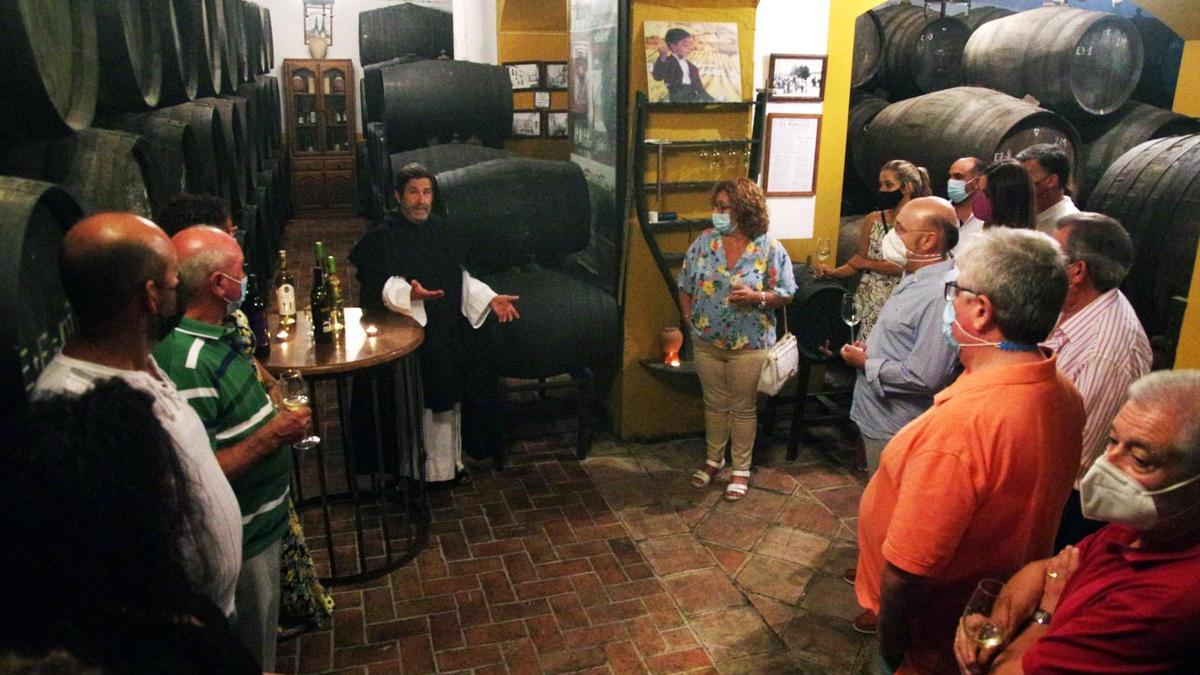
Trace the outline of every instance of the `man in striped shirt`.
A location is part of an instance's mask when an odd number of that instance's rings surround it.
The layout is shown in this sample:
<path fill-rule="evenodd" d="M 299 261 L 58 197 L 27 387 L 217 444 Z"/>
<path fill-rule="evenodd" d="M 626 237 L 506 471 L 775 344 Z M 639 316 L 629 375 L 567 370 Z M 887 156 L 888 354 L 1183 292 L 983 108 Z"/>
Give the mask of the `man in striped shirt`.
<path fill-rule="evenodd" d="M 243 562 L 236 590 L 237 629 L 247 648 L 260 659 L 264 670 L 273 671 L 280 591 L 281 540 L 287 528 L 290 455 L 290 444 L 302 436 L 311 413 L 308 409 L 277 411 L 258 377 L 253 362 L 233 346 L 231 330 L 221 325 L 224 317 L 244 299 L 243 255 L 235 240 L 217 227 L 199 226 L 183 230 L 171 239 L 179 260 L 180 298 L 184 311 L 179 326 L 155 347 L 154 356 L 198 414 L 216 448 L 217 460 L 233 487 L 241 509 L 243 532 Z"/>
<path fill-rule="evenodd" d="M 1132 265 L 1133 247 L 1129 235 L 1116 220 L 1098 213 L 1082 212 L 1062 217 L 1054 236 L 1067 256 L 1069 289 L 1059 321 L 1044 345 L 1057 351 L 1059 367 L 1075 385 L 1083 397 L 1087 417 L 1084 432 L 1081 460 L 1074 491 L 1065 508 L 1055 546 L 1056 551 L 1069 544 L 1075 544 L 1106 523 L 1084 519 L 1082 512 L 1078 484 L 1094 460 L 1105 451 L 1111 422 L 1123 404 L 1130 384 L 1149 371 L 1152 355 L 1148 340 L 1130 303 L 1118 288 Z"/>

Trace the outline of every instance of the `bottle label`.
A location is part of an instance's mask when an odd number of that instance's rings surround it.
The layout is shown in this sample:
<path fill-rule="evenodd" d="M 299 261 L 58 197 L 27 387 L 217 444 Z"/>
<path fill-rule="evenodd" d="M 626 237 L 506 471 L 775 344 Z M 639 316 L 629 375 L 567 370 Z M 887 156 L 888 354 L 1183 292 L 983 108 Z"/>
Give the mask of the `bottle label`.
<path fill-rule="evenodd" d="M 296 314 L 295 293 L 295 288 L 290 284 L 281 284 L 276 291 L 276 298 L 278 307 L 278 311 L 281 316 L 288 316 Z"/>

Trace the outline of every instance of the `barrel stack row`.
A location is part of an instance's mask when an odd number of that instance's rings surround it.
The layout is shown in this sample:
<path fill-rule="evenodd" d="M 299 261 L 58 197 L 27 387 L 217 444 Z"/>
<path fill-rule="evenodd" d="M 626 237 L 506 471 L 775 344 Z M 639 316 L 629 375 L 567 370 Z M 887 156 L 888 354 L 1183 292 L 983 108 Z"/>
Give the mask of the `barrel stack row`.
<path fill-rule="evenodd" d="M 0 236 L 10 264 L 1 266 L 9 276 L 0 308 L 9 318 L 0 357 L 0 381 L 29 385 L 72 330 L 70 314 L 57 279 L 57 249 L 66 230 L 83 216 L 106 210 L 130 211 L 154 219 L 171 197 L 183 191 L 220 196 L 237 222 L 252 271 L 266 272 L 287 214 L 287 164 L 282 138 L 279 83 L 271 73 L 274 62 L 269 10 L 244 0 L 15 0 L 0 4 L 0 16 L 9 52 L 5 97 L 0 97 Z M 0 404 L 21 398 L 20 388 L 4 387 Z"/>
<path fill-rule="evenodd" d="M 935 194 L 944 194 L 949 165 L 959 157 L 974 156 L 989 160 L 1013 155 L 1036 143 L 1053 143 L 1065 149 L 1073 164 L 1074 200 L 1082 207 L 1117 217 L 1131 233 L 1136 249 L 1136 263 L 1123 287 L 1151 336 L 1168 332 L 1173 297 L 1187 295 L 1200 228 L 1200 126 L 1197 121 L 1157 106 L 1171 105 L 1183 41 L 1158 20 L 1140 14 L 1131 20 L 1107 13 L 1057 6 L 1016 13 L 1001 8 L 975 7 L 965 17 L 942 16 L 905 3 L 866 12 L 856 23 L 854 90 L 849 111 L 843 213 L 868 212 L 880 169 L 889 159 L 906 159 L 929 170 Z"/>

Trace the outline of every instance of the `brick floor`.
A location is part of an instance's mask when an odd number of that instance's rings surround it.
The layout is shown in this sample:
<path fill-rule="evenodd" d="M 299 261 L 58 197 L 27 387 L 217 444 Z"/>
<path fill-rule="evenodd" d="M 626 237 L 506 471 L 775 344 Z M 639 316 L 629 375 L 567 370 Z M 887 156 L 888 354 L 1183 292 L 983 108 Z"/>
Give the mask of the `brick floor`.
<path fill-rule="evenodd" d="M 333 589 L 338 606 L 331 626 L 279 644 L 277 670 L 286 673 L 679 673 L 871 673 L 875 642 L 853 632 L 847 620 L 857 610 L 852 589 L 837 577 L 855 559 L 854 523 L 863 477 L 848 468 L 848 445 L 835 429 L 817 429 L 819 443 L 804 447 L 799 461 L 787 462 L 778 444 L 762 453 L 748 497 L 734 505 L 720 499 L 728 471 L 700 491 L 688 485 L 688 476 L 703 461 L 703 440 L 696 438 L 649 444 L 623 443 L 601 434 L 589 458 L 581 462 L 573 457 L 572 410 L 562 417 L 517 422 L 525 439 L 509 445 L 509 468 L 497 473 L 487 464 L 472 465 L 474 483 L 430 494 L 432 521 L 428 545 L 415 560 L 376 582 Z M 344 255 L 363 229 L 362 221 L 296 221 L 284 238 L 297 264 L 311 257 L 311 241 L 319 235 L 337 258 L 347 283 L 354 277 Z M 311 541 L 321 524 L 305 514 Z M 344 534 L 350 523 L 345 513 L 333 525 Z M 308 275 L 297 274 L 304 294 Z M 347 536 L 334 546 L 355 546 Z M 314 541 L 320 563 L 324 545 Z"/>

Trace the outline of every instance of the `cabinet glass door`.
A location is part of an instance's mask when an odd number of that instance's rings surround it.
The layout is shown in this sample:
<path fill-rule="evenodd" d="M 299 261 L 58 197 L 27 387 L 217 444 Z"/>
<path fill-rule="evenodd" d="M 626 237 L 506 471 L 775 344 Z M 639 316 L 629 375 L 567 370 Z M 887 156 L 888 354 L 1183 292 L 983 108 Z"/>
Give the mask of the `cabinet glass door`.
<path fill-rule="evenodd" d="M 324 127 L 324 135 L 327 151 L 346 151 L 350 149 L 349 142 L 347 99 L 347 88 L 350 76 L 343 68 L 331 66 L 321 66 L 321 85 L 323 104 L 320 118 Z"/>
<path fill-rule="evenodd" d="M 318 102 L 318 76 L 316 71 L 308 68 L 296 68 L 291 71 L 290 89 L 292 98 L 292 111 L 295 118 L 293 122 L 295 130 L 294 152 L 323 152 L 320 133 L 320 112 Z"/>

